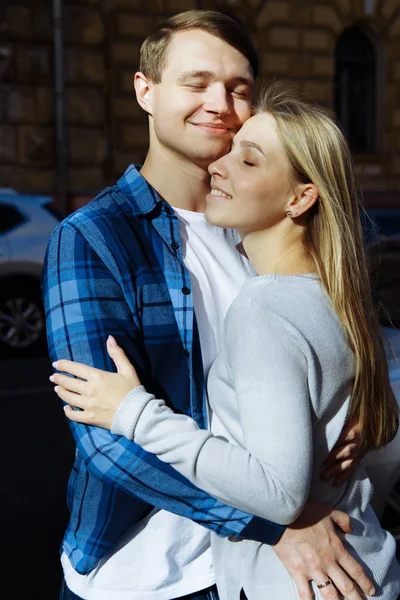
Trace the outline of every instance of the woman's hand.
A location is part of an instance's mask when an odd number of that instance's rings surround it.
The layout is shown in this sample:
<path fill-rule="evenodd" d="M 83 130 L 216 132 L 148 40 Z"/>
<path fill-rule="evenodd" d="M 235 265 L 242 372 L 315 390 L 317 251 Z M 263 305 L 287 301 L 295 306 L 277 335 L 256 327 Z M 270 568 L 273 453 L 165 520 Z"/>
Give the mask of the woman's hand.
<path fill-rule="evenodd" d="M 113 337 L 109 336 L 107 340 L 107 350 L 117 369 L 117 373 L 113 373 L 94 368 L 81 363 L 65 360 L 60 360 L 53 363 L 54 367 L 60 371 L 79 377 L 79 380 L 57 372 L 51 376 L 50 380 L 56 384 L 55 390 L 59 397 L 68 405 L 64 407 L 65 414 L 70 420 L 81 423 L 99 426 L 107 429 L 111 429 L 114 416 L 119 406 L 126 396 L 132 389 L 141 385 L 140 381 L 134 368 Z M 71 407 L 76 407 L 82 410 L 75 410 Z"/>

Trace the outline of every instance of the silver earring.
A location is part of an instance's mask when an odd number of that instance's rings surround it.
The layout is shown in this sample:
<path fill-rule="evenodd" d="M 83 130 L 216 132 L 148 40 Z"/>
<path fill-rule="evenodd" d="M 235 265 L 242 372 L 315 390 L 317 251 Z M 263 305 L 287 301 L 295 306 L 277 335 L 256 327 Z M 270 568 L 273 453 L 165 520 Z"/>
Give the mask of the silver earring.
<path fill-rule="evenodd" d="M 286 212 L 286 216 L 290 218 L 292 217 L 292 211 L 288 210 Z"/>

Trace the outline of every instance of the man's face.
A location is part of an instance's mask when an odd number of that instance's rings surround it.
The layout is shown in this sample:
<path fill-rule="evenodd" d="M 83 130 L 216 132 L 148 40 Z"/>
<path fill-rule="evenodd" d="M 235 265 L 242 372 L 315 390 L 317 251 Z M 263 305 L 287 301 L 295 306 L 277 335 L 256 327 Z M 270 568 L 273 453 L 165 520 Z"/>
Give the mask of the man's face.
<path fill-rule="evenodd" d="M 199 29 L 175 33 L 170 43 L 166 65 L 163 71 L 161 83 L 151 85 L 151 144 L 158 147 L 158 151 L 165 152 L 179 160 L 187 160 L 205 168 L 212 162 L 229 151 L 232 138 L 251 114 L 253 79 L 253 73 L 250 63 L 239 51 L 220 39 Z"/>

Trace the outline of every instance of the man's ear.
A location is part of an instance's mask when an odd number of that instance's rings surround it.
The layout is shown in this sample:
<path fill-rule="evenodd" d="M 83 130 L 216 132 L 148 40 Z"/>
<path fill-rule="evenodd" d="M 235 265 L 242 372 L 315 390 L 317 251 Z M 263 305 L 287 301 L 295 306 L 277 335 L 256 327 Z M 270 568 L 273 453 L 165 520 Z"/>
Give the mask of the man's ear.
<path fill-rule="evenodd" d="M 150 115 L 152 115 L 152 95 L 151 93 L 153 85 L 151 81 L 141 72 L 136 72 L 134 76 L 134 84 L 136 95 L 137 101 L 141 108 Z"/>
<path fill-rule="evenodd" d="M 296 186 L 295 190 L 294 195 L 291 200 L 286 207 L 286 211 L 290 211 L 293 218 L 299 217 L 307 212 L 311 207 L 315 205 L 319 198 L 319 192 L 316 186 L 310 182 L 306 184 L 300 184 Z"/>

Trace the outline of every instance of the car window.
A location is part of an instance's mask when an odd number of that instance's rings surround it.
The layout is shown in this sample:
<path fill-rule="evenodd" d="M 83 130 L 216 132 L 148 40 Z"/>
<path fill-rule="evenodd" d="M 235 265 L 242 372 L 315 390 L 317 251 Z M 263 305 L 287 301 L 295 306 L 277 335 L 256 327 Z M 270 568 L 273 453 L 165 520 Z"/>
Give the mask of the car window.
<path fill-rule="evenodd" d="M 47 203 L 42 206 L 43 209 L 45 210 L 55 218 L 59 221 L 63 220 L 62 219 L 62 215 L 60 211 L 52 204 L 51 203 Z"/>
<path fill-rule="evenodd" d="M 25 218 L 14 206 L 2 203 L 0 206 L 0 234 L 4 234 L 24 222 Z"/>

